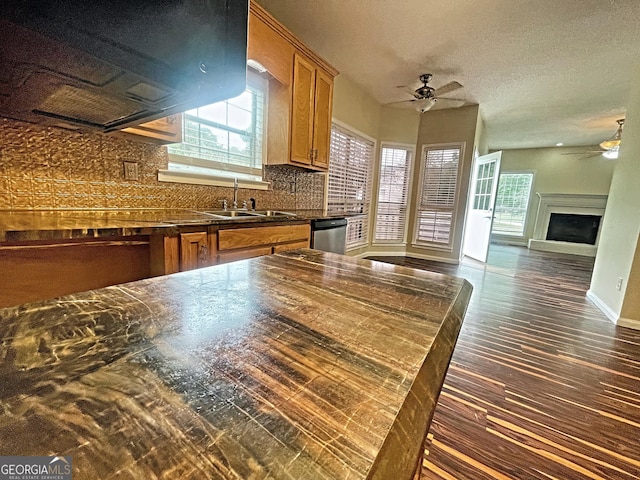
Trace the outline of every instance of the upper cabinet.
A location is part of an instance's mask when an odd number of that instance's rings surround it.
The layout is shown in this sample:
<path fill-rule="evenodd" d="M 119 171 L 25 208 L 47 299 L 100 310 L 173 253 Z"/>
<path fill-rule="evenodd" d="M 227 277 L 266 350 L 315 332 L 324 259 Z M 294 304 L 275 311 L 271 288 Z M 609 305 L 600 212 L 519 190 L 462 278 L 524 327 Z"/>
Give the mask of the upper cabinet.
<path fill-rule="evenodd" d="M 270 73 L 267 136 L 267 164 L 292 165 L 312 170 L 327 171 L 329 163 L 329 149 L 333 87 L 333 79 L 339 72 L 305 45 L 261 7 L 251 1 L 249 23 L 248 58 L 261 64 Z"/>
<path fill-rule="evenodd" d="M 162 145 L 177 143 L 182 142 L 182 114 L 176 114 L 170 116 L 144 123 L 140 125 L 123 129 L 123 130 L 111 133 L 113 136 Z"/>
<path fill-rule="evenodd" d="M 296 52 L 294 58 L 293 89 L 291 116 L 291 162 L 326 169 L 328 164 L 333 83 L 333 77 L 326 74 L 319 68 Z"/>

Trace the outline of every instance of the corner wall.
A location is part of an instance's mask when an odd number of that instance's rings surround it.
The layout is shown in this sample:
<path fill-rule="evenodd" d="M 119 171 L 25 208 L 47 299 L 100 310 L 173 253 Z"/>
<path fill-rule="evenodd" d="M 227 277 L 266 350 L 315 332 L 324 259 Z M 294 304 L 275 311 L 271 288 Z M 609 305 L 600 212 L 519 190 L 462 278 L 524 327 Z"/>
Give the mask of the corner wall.
<path fill-rule="evenodd" d="M 638 300 L 640 279 L 640 261 L 637 254 L 638 240 L 640 233 L 640 189 L 637 182 L 640 176 L 640 82 L 634 86 L 628 107 L 623 138 L 611 183 L 591 285 L 588 295 L 607 315 L 612 321 L 636 328 L 640 328 L 640 300 Z M 618 277 L 623 279 L 623 288 L 619 292 L 616 287 Z M 638 67 L 635 79 L 640 73 Z"/>
<path fill-rule="evenodd" d="M 479 109 L 478 104 L 454 109 L 446 109 L 427 112 L 421 116 L 416 149 L 416 156 L 420 156 L 424 145 L 432 144 L 453 143 L 465 142 L 461 176 L 458 188 L 458 197 L 455 215 L 453 247 L 450 252 L 434 248 L 407 245 L 407 255 L 424 256 L 450 262 L 458 262 L 461 256 L 464 227 L 464 223 L 475 143 L 476 139 L 481 137 L 481 133 L 476 137 L 476 132 L 478 124 Z M 413 181 L 409 218 L 413 218 L 417 207 L 419 180 L 419 162 L 416 162 Z M 415 235 L 415 229 L 413 223 L 409 229 L 409 244 Z"/>

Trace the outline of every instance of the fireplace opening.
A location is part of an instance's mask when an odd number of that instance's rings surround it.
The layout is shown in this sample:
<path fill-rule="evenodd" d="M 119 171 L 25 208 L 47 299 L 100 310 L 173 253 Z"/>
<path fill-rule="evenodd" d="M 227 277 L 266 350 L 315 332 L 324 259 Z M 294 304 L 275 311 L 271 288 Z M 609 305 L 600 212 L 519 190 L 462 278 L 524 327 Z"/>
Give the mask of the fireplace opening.
<path fill-rule="evenodd" d="M 600 222 L 602 217 L 595 215 L 563 214 L 555 213 L 551 213 L 547 233 L 546 240 L 550 240 L 595 245 Z"/>

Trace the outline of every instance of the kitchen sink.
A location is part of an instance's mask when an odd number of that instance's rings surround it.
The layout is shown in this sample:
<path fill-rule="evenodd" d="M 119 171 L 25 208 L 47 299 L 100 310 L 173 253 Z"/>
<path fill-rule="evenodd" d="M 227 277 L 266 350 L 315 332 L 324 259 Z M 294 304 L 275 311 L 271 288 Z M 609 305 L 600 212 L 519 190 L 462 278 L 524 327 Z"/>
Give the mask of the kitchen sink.
<path fill-rule="evenodd" d="M 296 215 L 292 213 L 283 211 L 269 210 L 250 211 L 246 210 L 217 210 L 213 211 L 204 211 L 198 212 L 220 218 L 234 219 L 262 217 L 295 217 Z"/>
<path fill-rule="evenodd" d="M 252 213 L 254 213 L 263 216 L 271 217 L 276 216 L 281 216 L 294 217 L 297 215 L 289 212 L 280 211 L 268 210 L 262 210 L 260 211 L 256 211 Z"/>
<path fill-rule="evenodd" d="M 227 218 L 251 217 L 260 216 L 259 214 L 252 212 L 242 210 L 221 210 L 219 211 L 205 211 L 200 213 L 205 213 L 210 215 Z"/>

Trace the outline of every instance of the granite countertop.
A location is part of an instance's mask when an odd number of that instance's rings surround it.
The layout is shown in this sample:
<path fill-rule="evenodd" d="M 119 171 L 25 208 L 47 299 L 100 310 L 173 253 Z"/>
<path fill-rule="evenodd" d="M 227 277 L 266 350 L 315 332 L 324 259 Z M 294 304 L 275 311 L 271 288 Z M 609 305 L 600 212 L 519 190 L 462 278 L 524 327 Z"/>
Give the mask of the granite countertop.
<path fill-rule="evenodd" d="M 220 479 L 411 479 L 472 289 L 467 281 L 433 273 L 304 249 L 100 289 L 13 308 L 0 309 L 0 451 L 2 455 L 71 455 L 74 480 L 127 478 Z"/>
<path fill-rule="evenodd" d="M 184 209 L 81 209 L 77 210 L 0 210 L 0 242 L 11 242 L 83 238 L 93 238 L 121 236 L 148 235 L 154 233 L 167 232 L 178 226 L 220 225 L 251 223 L 302 221 L 337 217 L 322 210 L 286 210 L 291 215 L 267 216 L 249 216 L 238 218 L 219 218 L 203 211 Z M 338 217 L 353 216 L 356 214 L 343 214 Z"/>

